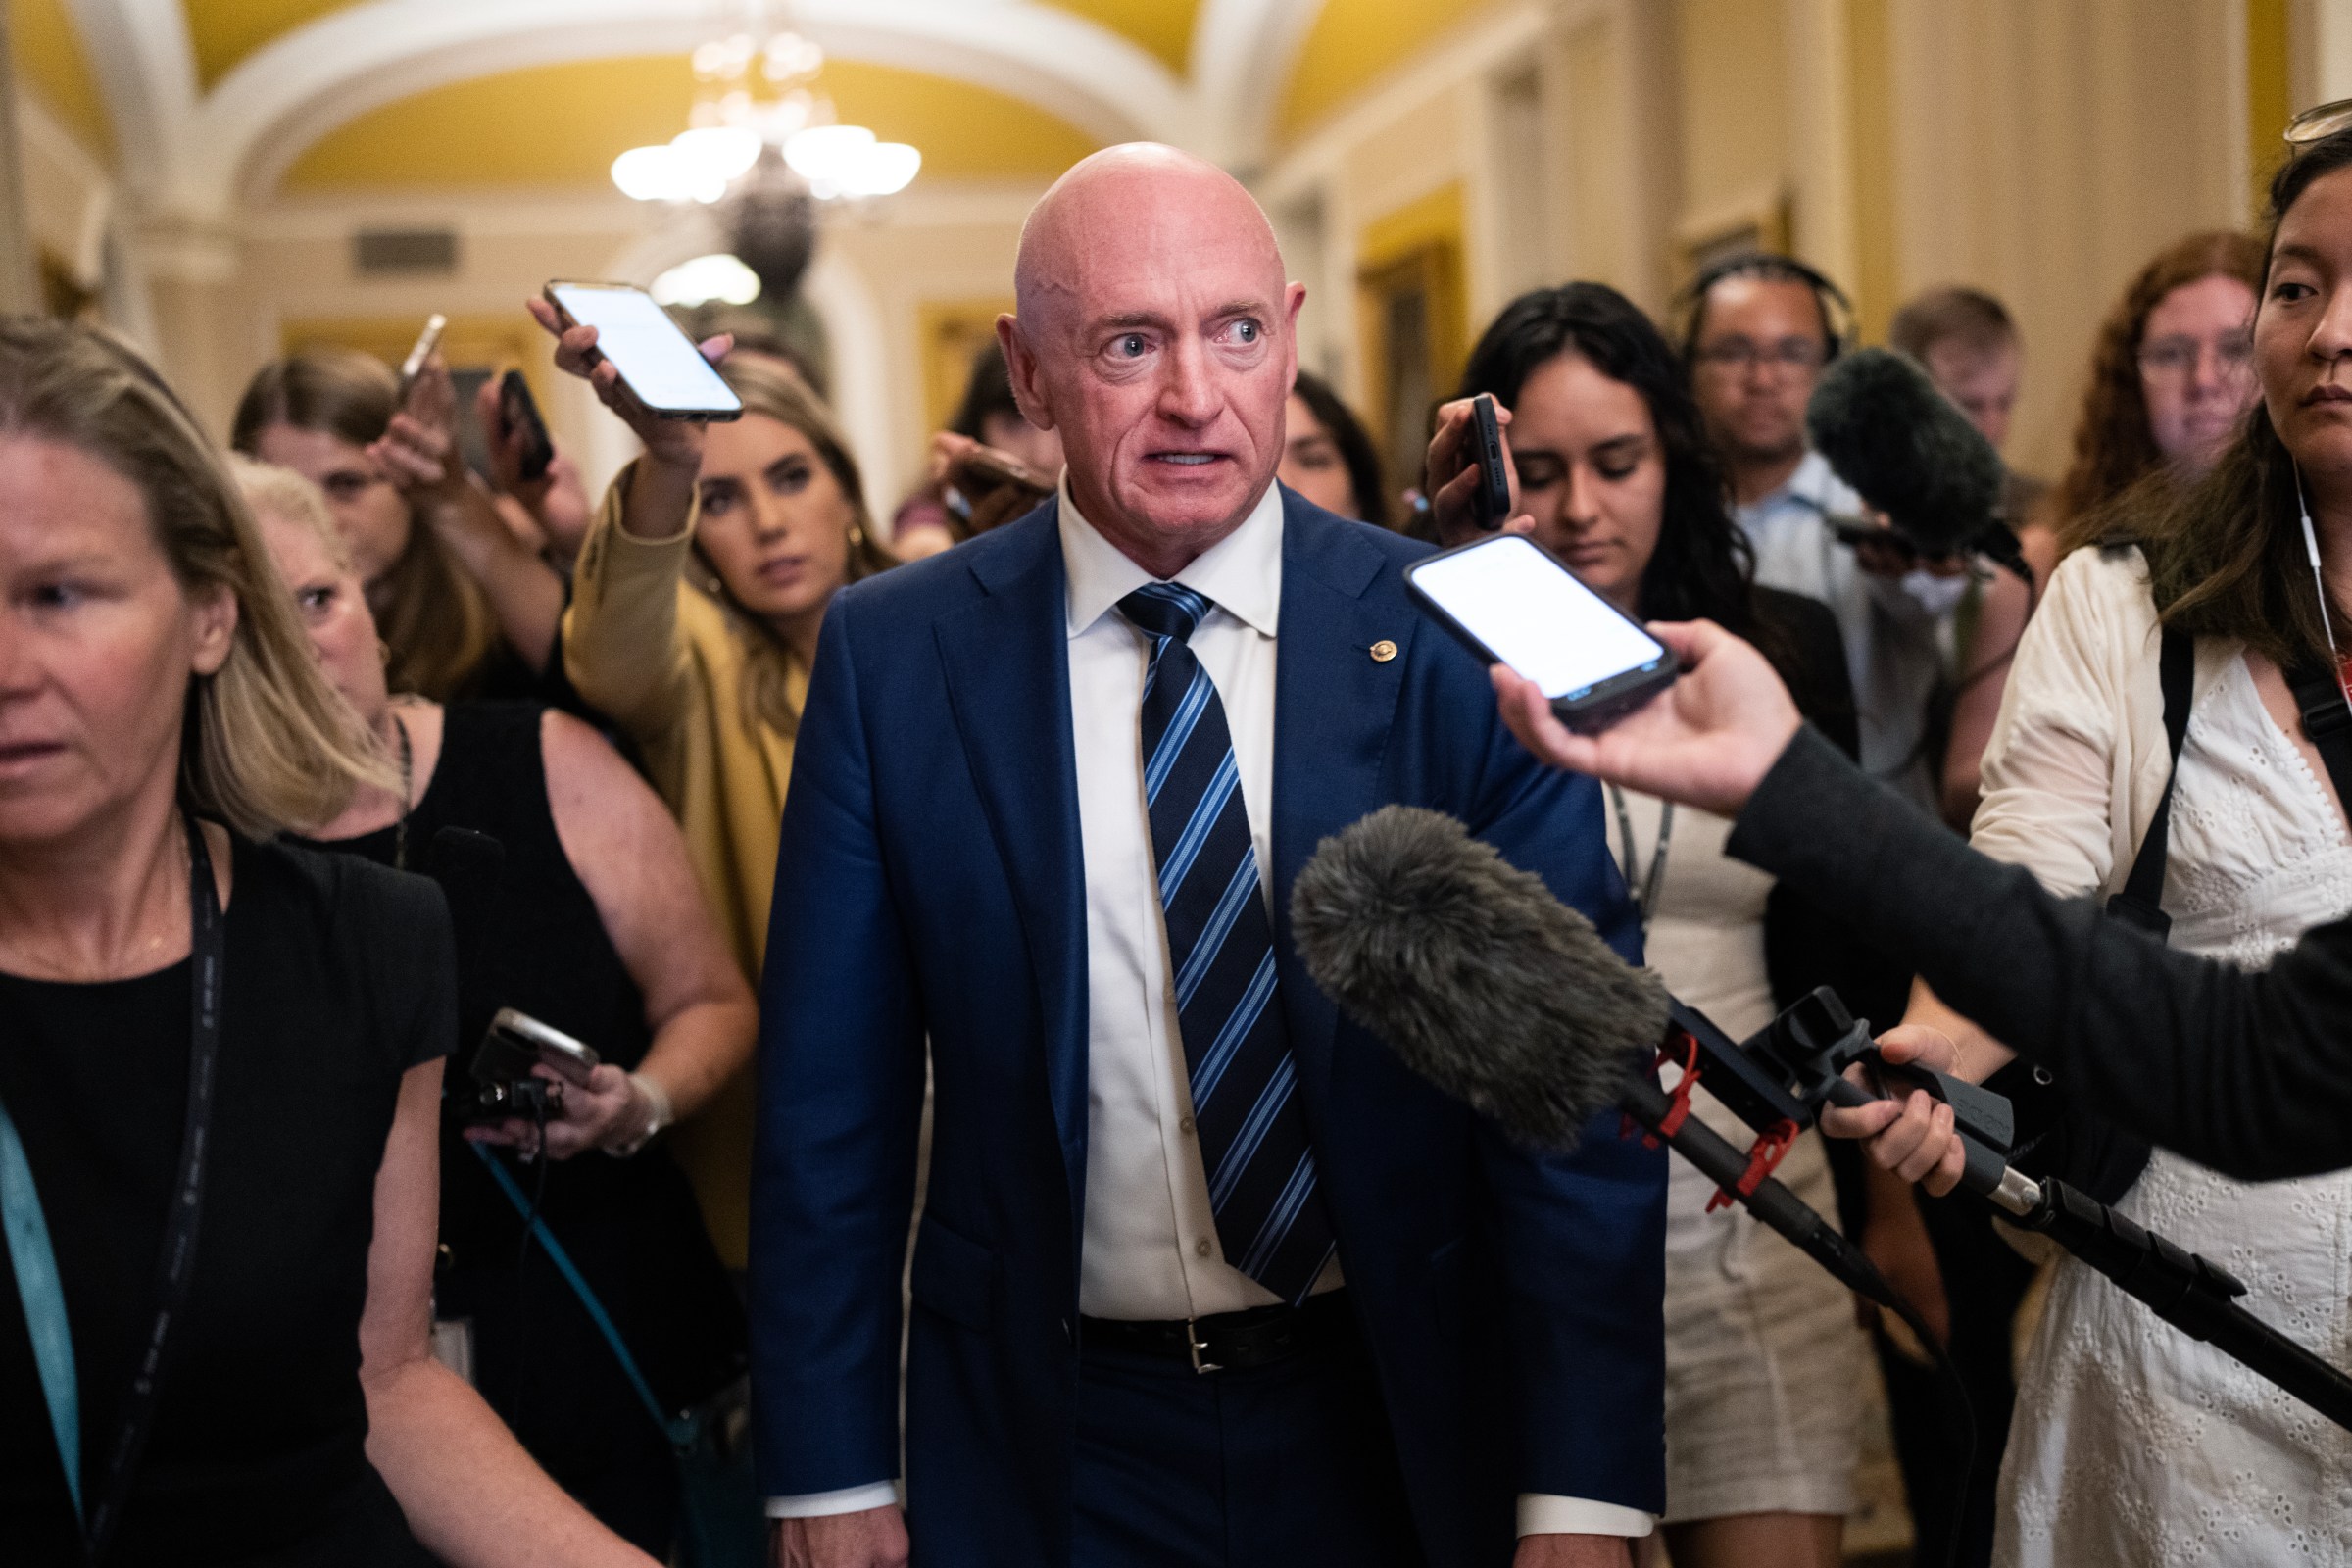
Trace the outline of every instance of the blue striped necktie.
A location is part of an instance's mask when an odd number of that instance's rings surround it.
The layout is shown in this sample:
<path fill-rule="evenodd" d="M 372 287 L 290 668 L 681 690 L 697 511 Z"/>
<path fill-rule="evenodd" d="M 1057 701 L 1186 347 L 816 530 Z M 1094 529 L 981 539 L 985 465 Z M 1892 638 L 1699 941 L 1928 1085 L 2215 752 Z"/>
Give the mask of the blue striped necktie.
<path fill-rule="evenodd" d="M 1213 682 L 1188 644 L 1210 603 L 1204 596 L 1173 582 L 1152 582 L 1121 599 L 1117 610 L 1152 639 L 1140 714 L 1144 782 L 1195 1121 L 1224 1258 L 1287 1302 L 1303 1301 L 1334 1250 L 1278 993 L 1272 935 L 1226 717 Z"/>

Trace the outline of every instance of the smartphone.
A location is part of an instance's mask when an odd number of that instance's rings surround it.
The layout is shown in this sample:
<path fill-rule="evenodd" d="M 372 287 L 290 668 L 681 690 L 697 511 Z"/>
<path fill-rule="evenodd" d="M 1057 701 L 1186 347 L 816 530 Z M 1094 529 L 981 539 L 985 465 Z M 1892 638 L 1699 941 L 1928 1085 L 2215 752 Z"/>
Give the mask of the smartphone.
<path fill-rule="evenodd" d="M 1485 663 L 1502 662 L 1539 686 L 1565 726 L 1582 733 L 1594 733 L 1642 706 L 1674 682 L 1679 669 L 1672 652 L 1523 535 L 1500 534 L 1419 560 L 1404 571 L 1409 592 Z"/>
<path fill-rule="evenodd" d="M 404 404 L 430 356 L 437 347 L 447 324 L 447 317 L 435 312 L 430 317 L 400 368 L 398 383 L 398 402 Z"/>
<path fill-rule="evenodd" d="M 585 1086 L 599 1061 L 598 1053 L 580 1041 L 514 1008 L 501 1008 L 494 1016 L 475 1065 L 475 1077 L 483 1077 L 487 1067 L 499 1078 L 524 1077 L 533 1063 L 547 1066 L 570 1084 Z"/>
<path fill-rule="evenodd" d="M 1905 537 L 1889 528 L 1844 516 L 1830 515 L 1828 519 L 1836 538 L 1845 546 L 1873 545 L 1915 561 L 1920 553 Z"/>
<path fill-rule="evenodd" d="M 743 406 L 692 341 L 644 290 L 625 284 L 550 281 L 544 292 L 564 326 L 583 324 L 598 328 L 597 354 L 614 364 L 628 389 L 647 410 L 662 417 L 701 420 L 730 420 L 740 417 Z"/>
<path fill-rule="evenodd" d="M 525 379 L 518 369 L 508 368 L 501 379 L 499 395 L 500 415 L 505 436 L 521 435 L 517 477 L 526 482 L 534 482 L 544 477 L 555 457 L 554 445 Z"/>
<path fill-rule="evenodd" d="M 1492 394 L 1482 393 L 1473 399 L 1472 417 L 1473 458 L 1481 476 L 1477 491 L 1478 523 L 1487 530 L 1498 529 L 1510 515 L 1510 488 L 1495 402 Z"/>

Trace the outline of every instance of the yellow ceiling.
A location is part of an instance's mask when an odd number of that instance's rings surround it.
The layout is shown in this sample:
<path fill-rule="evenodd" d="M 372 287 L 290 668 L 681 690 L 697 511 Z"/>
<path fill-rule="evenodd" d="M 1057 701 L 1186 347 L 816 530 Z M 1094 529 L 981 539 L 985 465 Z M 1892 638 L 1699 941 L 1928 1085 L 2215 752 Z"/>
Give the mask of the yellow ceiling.
<path fill-rule="evenodd" d="M 312 145 L 288 171 L 281 186 L 294 191 L 605 184 L 612 158 L 630 146 L 664 140 L 686 125 L 694 83 L 684 56 L 600 60 L 527 69 L 466 81 L 394 102 L 352 121 Z M 900 69 L 840 60 L 827 65 L 819 81 L 844 122 L 866 124 L 884 139 L 910 141 L 924 152 L 924 177 L 1052 177 L 1096 148 L 1098 142 L 1065 122 L 1021 101 L 962 82 Z"/>
<path fill-rule="evenodd" d="M 1363 88 L 1494 0 L 1326 0 L 1301 47 L 1277 115 L 1277 138 L 1287 142 Z"/>
<path fill-rule="evenodd" d="M 346 7 L 350 0 L 182 0 L 200 84 L 207 91 L 247 56 L 307 23 Z"/>
<path fill-rule="evenodd" d="M 245 58 L 305 24 L 345 7 L 354 0 L 182 0 L 202 86 L 208 89 Z M 1191 36 L 1200 0 L 1054 0 L 1054 8 L 1079 15 L 1122 34 L 1163 61 L 1180 75 L 1186 72 Z"/>
<path fill-rule="evenodd" d="M 9 38 L 21 73 L 71 132 L 103 161 L 111 161 L 113 138 L 104 104 L 76 32 L 67 13 L 65 0 L 8 0 Z"/>

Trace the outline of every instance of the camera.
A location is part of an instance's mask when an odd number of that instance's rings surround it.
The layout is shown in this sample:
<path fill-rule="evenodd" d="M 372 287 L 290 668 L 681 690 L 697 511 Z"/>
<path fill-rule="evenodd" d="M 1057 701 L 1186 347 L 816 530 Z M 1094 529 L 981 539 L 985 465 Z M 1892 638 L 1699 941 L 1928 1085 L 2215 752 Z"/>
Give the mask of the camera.
<path fill-rule="evenodd" d="M 532 1069 L 545 1064 L 564 1081 L 585 1087 L 599 1059 L 594 1050 L 572 1037 L 514 1008 L 501 1008 L 494 1016 L 473 1058 L 470 1087 L 454 1087 L 447 1096 L 450 1113 L 461 1123 L 496 1122 L 514 1119 L 545 1122 L 562 1114 L 564 1083 L 538 1076 Z"/>

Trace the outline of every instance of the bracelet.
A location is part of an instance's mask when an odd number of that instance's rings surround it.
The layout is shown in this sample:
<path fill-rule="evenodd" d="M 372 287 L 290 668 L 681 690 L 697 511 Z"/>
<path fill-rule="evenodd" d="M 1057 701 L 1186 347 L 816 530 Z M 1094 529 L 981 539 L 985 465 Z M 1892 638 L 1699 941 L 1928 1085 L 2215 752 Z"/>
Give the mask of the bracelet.
<path fill-rule="evenodd" d="M 608 1146 L 607 1152 L 615 1157 L 627 1157 L 639 1152 L 652 1138 L 674 1121 L 674 1106 L 670 1097 L 661 1084 L 641 1072 L 630 1072 L 626 1078 L 633 1090 L 645 1100 L 650 1112 L 648 1124 L 636 1137 L 623 1145 Z"/>

